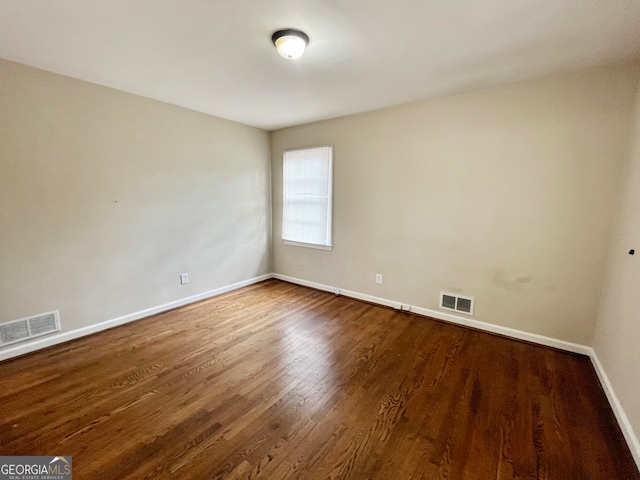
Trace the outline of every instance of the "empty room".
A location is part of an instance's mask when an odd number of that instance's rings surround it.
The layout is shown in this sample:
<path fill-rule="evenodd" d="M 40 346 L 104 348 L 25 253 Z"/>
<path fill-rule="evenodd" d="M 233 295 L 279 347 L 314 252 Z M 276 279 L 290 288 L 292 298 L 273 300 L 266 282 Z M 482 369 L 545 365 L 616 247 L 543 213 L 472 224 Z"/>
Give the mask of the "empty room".
<path fill-rule="evenodd" d="M 381 479 L 603 479 L 640 480 L 640 4 L 635 0 L 398 0 L 185 0 L 181 1 L 3 0 L 0 4 L 0 480 L 83 479 Z"/>

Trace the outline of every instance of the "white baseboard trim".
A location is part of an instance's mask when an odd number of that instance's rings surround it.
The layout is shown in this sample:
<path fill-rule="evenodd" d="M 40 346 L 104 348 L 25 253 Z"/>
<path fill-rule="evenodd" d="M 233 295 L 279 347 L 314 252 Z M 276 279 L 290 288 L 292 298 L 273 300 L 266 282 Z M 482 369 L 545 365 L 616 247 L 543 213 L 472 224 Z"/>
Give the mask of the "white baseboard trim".
<path fill-rule="evenodd" d="M 274 274 L 273 278 L 321 290 L 330 292 L 373 303 L 407 311 L 421 315 L 472 328 L 513 338 L 564 350 L 589 356 L 592 351 L 591 347 L 545 336 L 468 318 L 445 312 L 405 304 L 395 301 L 313 282 L 279 274 Z"/>
<path fill-rule="evenodd" d="M 591 348 L 590 357 L 595 370 L 612 409 L 639 470 L 640 470 L 640 443 L 623 408 L 599 359 L 594 349 Z"/>
<path fill-rule="evenodd" d="M 0 361 L 9 359 L 72 340 L 108 329 L 182 306 L 219 295 L 272 278 L 273 274 L 269 273 L 212 290 L 164 304 L 84 327 L 37 339 L 33 341 L 15 345 L 0 350 Z"/>

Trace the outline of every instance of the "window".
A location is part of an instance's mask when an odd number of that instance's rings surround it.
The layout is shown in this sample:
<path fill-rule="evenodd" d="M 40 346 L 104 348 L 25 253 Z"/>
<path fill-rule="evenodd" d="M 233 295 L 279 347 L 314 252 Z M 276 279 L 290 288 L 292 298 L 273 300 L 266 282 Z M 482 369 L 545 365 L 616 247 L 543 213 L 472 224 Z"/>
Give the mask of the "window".
<path fill-rule="evenodd" d="M 330 250 L 332 245 L 332 146 L 322 146 L 297 150 L 285 151 L 283 157 L 283 213 L 282 236 L 285 244 L 305 246 Z"/>

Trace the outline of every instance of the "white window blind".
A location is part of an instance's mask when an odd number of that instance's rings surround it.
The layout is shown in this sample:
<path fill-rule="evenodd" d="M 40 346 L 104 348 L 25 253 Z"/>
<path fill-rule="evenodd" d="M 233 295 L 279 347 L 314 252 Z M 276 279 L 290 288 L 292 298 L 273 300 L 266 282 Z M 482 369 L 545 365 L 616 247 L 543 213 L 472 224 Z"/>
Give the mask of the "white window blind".
<path fill-rule="evenodd" d="M 331 248 L 332 241 L 332 146 L 323 146 L 289 151 L 285 151 L 283 157 L 283 213 L 282 236 L 285 243 L 305 244 L 321 248 Z"/>

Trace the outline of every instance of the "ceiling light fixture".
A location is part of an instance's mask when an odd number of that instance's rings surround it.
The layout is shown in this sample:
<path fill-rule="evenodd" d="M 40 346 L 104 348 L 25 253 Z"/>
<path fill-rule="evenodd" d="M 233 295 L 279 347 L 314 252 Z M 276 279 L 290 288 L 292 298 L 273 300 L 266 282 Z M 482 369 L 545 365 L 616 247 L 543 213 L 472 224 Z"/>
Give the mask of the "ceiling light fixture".
<path fill-rule="evenodd" d="M 309 37 L 302 31 L 294 29 L 284 29 L 275 32 L 272 36 L 272 40 L 279 54 L 285 58 L 292 59 L 299 58 L 303 54 L 305 49 L 309 42 Z"/>

